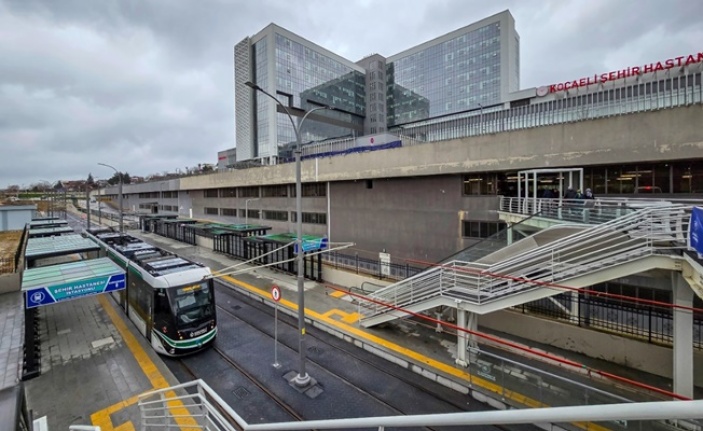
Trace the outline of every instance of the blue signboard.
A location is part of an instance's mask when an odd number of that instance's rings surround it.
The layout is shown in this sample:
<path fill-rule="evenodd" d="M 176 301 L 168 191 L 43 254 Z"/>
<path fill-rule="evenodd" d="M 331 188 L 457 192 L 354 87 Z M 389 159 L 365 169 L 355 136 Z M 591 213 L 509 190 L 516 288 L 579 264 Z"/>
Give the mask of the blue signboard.
<path fill-rule="evenodd" d="M 703 207 L 693 207 L 692 209 L 689 232 L 689 246 L 698 253 L 699 257 L 703 256 Z"/>
<path fill-rule="evenodd" d="M 65 301 L 85 296 L 126 289 L 125 273 L 108 276 L 96 277 L 68 283 L 64 283 L 51 286 L 45 286 L 33 288 L 25 291 L 26 297 L 26 308 L 31 308 Z"/>
<path fill-rule="evenodd" d="M 328 248 L 328 240 L 325 236 L 321 238 L 311 239 L 302 239 L 302 248 L 304 253 L 306 252 L 322 250 Z M 297 242 L 294 246 L 294 253 L 297 254 L 298 252 L 298 247 Z"/>

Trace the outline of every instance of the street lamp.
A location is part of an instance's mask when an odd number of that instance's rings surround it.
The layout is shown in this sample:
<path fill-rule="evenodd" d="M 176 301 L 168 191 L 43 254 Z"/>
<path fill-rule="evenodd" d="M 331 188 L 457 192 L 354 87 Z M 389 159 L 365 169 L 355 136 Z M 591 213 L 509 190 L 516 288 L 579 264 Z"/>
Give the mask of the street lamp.
<path fill-rule="evenodd" d="M 260 199 L 259 197 L 255 198 L 245 199 L 245 225 L 248 225 L 248 203 L 251 201 L 256 201 Z"/>
<path fill-rule="evenodd" d="M 296 240 L 297 250 L 296 260 L 297 264 L 298 313 L 299 347 L 299 357 L 300 361 L 298 374 L 293 380 L 294 384 L 299 387 L 306 387 L 310 382 L 310 378 L 305 369 L 305 358 L 304 337 L 305 333 L 304 306 L 304 259 L 302 243 L 302 193 L 301 170 L 301 158 L 302 146 L 300 133 L 300 129 L 308 115 L 318 110 L 329 109 L 334 109 L 327 106 L 313 108 L 305 113 L 300 121 L 297 125 L 293 119 L 288 108 L 275 97 L 253 82 L 248 81 L 244 84 L 252 89 L 262 93 L 275 101 L 285 112 L 292 124 L 296 137 L 295 163 L 296 165 L 296 224 L 297 236 Z"/>
<path fill-rule="evenodd" d="M 119 206 L 119 229 L 120 233 L 124 233 L 123 226 L 123 185 L 122 174 L 114 167 L 110 165 L 102 163 L 97 164 L 103 166 L 113 169 L 119 178 L 118 204 Z"/>

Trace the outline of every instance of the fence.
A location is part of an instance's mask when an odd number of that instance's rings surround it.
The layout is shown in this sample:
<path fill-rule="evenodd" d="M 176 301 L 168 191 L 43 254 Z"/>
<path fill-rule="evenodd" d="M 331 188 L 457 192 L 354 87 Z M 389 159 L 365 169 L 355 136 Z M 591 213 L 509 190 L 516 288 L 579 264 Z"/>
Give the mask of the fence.
<path fill-rule="evenodd" d="M 589 120 L 633 113 L 650 111 L 702 103 L 703 89 L 701 85 L 701 72 L 668 77 L 651 82 L 641 83 L 637 82 L 620 88 L 606 89 L 588 94 L 575 94 L 565 98 L 506 109 L 490 107 L 459 114 L 416 122 L 390 129 L 389 133 L 397 133 L 404 138 L 411 137 L 423 142 L 429 142 L 469 137 L 567 123 Z"/>
<path fill-rule="evenodd" d="M 594 298 L 587 295 L 577 295 L 579 315 L 570 316 L 565 310 L 570 310 L 574 296 L 568 292 L 553 297 L 531 302 L 517 307 L 521 312 L 537 314 L 555 319 L 562 319 L 571 321 L 579 326 L 622 334 L 656 344 L 669 345 L 673 344 L 673 319 L 672 310 L 649 305 L 640 305 L 607 298 Z M 693 342 L 694 348 L 703 349 L 703 314 L 694 312 L 693 327 Z"/>
<path fill-rule="evenodd" d="M 349 255 L 336 252 L 322 254 L 324 263 L 336 269 L 342 269 L 354 272 L 357 274 L 366 274 L 381 279 L 394 280 L 399 281 L 408 278 L 425 270 L 425 267 L 421 267 L 413 266 L 406 262 L 401 264 L 397 263 L 385 262 L 375 259 L 364 258 L 357 255 Z"/>

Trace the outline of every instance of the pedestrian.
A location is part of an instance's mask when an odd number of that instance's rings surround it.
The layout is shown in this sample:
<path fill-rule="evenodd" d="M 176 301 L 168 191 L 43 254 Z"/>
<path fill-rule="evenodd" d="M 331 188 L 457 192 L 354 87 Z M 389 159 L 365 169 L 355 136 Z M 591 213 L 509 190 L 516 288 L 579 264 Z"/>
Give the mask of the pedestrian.
<path fill-rule="evenodd" d="M 564 196 L 565 199 L 576 199 L 577 195 L 576 196 L 576 191 L 571 187 L 569 187 L 566 192 Z"/>
<path fill-rule="evenodd" d="M 575 198 L 578 199 L 584 199 L 584 195 L 581 190 L 582 189 L 578 189 L 576 192 Z"/>
<path fill-rule="evenodd" d="M 589 188 L 587 188 L 585 192 L 585 199 L 594 199 L 594 196 L 591 189 Z"/>

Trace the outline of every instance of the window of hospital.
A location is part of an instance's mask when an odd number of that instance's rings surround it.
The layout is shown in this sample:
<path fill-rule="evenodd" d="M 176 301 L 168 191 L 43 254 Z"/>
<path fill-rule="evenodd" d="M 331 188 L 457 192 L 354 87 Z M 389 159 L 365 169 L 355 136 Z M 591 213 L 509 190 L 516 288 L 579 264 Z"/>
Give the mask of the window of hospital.
<path fill-rule="evenodd" d="M 499 221 L 462 221 L 462 236 L 470 238 L 487 238 L 498 233 L 500 231 L 506 228 L 506 223 Z"/>

